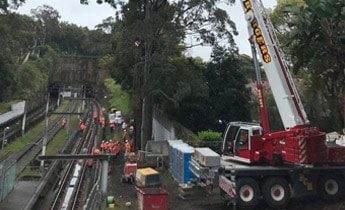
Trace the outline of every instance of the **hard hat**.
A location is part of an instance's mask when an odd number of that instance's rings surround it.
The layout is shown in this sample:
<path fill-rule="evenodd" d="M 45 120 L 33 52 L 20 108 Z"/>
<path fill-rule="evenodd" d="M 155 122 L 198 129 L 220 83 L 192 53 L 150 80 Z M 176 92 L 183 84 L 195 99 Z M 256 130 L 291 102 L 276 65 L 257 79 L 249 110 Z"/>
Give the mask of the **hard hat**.
<path fill-rule="evenodd" d="M 125 140 L 126 143 L 128 143 L 128 140 Z"/>
<path fill-rule="evenodd" d="M 112 140 L 109 140 L 109 142 L 112 142 Z"/>
<path fill-rule="evenodd" d="M 102 143 L 106 142 L 104 141 L 103 139 Z"/>
<path fill-rule="evenodd" d="M 106 141 L 107 144 L 110 142 Z"/>

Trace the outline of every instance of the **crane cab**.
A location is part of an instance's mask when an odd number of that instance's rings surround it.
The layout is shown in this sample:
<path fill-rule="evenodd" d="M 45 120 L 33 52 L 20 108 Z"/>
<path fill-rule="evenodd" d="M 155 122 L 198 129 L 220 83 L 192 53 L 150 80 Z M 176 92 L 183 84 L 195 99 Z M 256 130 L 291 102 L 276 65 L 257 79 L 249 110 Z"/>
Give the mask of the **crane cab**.
<path fill-rule="evenodd" d="M 262 127 L 258 124 L 241 122 L 232 122 L 227 125 L 223 138 L 222 150 L 222 154 L 229 157 L 234 160 L 247 163 L 251 163 L 255 158 L 255 151 L 260 150 L 260 147 L 262 147 L 262 137 L 263 131 Z"/>

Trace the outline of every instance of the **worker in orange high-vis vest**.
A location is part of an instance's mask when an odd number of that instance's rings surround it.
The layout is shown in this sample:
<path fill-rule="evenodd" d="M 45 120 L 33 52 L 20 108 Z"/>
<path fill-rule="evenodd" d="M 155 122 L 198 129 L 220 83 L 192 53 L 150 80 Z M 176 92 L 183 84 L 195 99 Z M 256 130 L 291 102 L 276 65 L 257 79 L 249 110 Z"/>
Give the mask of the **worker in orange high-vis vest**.
<path fill-rule="evenodd" d="M 102 152 L 105 152 L 105 143 L 104 139 L 101 143 L 100 148 Z"/>
<path fill-rule="evenodd" d="M 102 128 L 105 126 L 105 118 L 104 117 L 100 117 L 99 119 L 99 123 Z"/>
<path fill-rule="evenodd" d="M 61 126 L 64 128 L 67 124 L 67 119 L 65 118 L 64 117 L 61 121 Z"/>
<path fill-rule="evenodd" d="M 110 147 L 109 141 L 106 141 L 104 146 L 104 150 L 107 154 Z"/>
<path fill-rule="evenodd" d="M 112 140 L 110 138 L 109 142 L 108 151 L 109 154 L 111 152 L 111 148 L 112 148 L 114 144 Z"/>
<path fill-rule="evenodd" d="M 86 128 L 87 127 L 84 123 L 84 122 L 81 121 L 79 127 L 79 129 L 82 133 Z"/>
<path fill-rule="evenodd" d="M 125 154 L 128 155 L 129 155 L 129 154 L 131 151 L 131 146 L 128 140 L 126 140 L 125 143 Z"/>

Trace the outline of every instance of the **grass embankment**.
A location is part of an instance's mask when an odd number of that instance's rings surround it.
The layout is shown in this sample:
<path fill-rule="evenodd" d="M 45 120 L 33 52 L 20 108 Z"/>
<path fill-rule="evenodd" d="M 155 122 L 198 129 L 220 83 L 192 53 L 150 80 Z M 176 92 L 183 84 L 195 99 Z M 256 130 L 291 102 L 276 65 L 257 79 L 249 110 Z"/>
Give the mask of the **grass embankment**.
<path fill-rule="evenodd" d="M 61 150 L 66 142 L 67 138 L 68 138 L 67 131 L 68 127 L 67 129 L 67 124 L 66 127 L 60 130 L 56 135 L 49 143 L 47 146 L 46 155 L 53 155 L 58 154 L 59 150 Z M 69 131 L 70 135 L 72 134 L 75 129 L 78 129 L 78 118 L 76 115 L 72 115 L 70 119 Z"/>
<path fill-rule="evenodd" d="M 113 79 L 108 78 L 104 80 L 104 84 L 106 88 L 107 98 L 108 102 L 106 106 L 107 110 L 107 111 L 111 108 L 116 108 L 116 109 L 121 111 L 123 116 L 127 117 L 130 112 L 130 96 L 126 91 L 122 90 L 120 85 L 116 83 Z"/>
<path fill-rule="evenodd" d="M 24 136 L 15 139 L 8 144 L 4 149 L 0 151 L 0 156 L 7 155 L 11 155 L 16 153 L 20 151 L 24 146 L 28 144 L 41 133 L 44 131 L 45 127 L 45 120 L 42 120 L 41 122 L 24 134 Z M 67 106 L 68 102 L 63 102 L 57 109 L 56 111 L 60 112 L 64 110 Z M 55 120 L 59 116 L 55 115 L 53 115 L 49 117 L 49 122 L 51 122 Z"/>
<path fill-rule="evenodd" d="M 111 108 L 115 108 L 118 110 L 122 112 L 122 117 L 127 120 L 128 120 L 130 112 L 130 96 L 126 91 L 122 90 L 120 85 L 116 83 L 113 79 L 109 78 L 104 80 L 104 84 L 106 88 L 107 99 L 106 108 L 105 106 L 107 113 Z M 113 140 L 121 140 L 121 136 L 119 132 L 115 132 L 112 134 L 108 132 L 106 132 L 106 140 L 112 139 Z M 108 116 L 106 115 L 105 117 L 108 123 Z"/>
<path fill-rule="evenodd" d="M 68 137 L 67 134 L 67 126 L 63 129 L 61 129 L 49 143 L 47 146 L 46 155 L 53 155 L 58 154 L 59 150 L 61 150 L 63 147 Z M 33 178 L 40 178 L 42 175 L 39 169 L 39 166 L 33 166 L 29 165 L 18 175 L 18 179 L 21 179 L 26 177 Z M 77 129 L 78 122 L 78 118 L 75 114 L 71 117 L 70 126 L 70 135 L 73 131 L 73 129 Z"/>
<path fill-rule="evenodd" d="M 0 103 L 0 114 L 1 114 L 11 111 L 11 104 L 14 102 L 3 102 L 5 103 Z"/>
<path fill-rule="evenodd" d="M 39 166 L 28 166 L 18 175 L 17 179 L 28 178 L 32 179 L 35 178 L 41 178 L 42 176 L 42 175 L 39 169 Z"/>

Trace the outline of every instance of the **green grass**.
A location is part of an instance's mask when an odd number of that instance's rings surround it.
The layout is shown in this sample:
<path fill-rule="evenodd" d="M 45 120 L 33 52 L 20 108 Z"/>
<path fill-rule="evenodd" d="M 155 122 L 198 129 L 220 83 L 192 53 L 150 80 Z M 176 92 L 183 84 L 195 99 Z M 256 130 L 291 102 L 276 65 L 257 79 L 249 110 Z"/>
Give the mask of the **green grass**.
<path fill-rule="evenodd" d="M 18 179 L 20 179 L 26 177 L 37 178 L 41 178 L 41 173 L 39 169 L 39 167 L 32 167 L 28 166 L 18 175 Z"/>
<path fill-rule="evenodd" d="M 45 121 L 43 120 L 34 127 L 24 134 L 24 136 L 17 138 L 9 143 L 4 149 L 0 151 L 0 156 L 5 155 L 11 155 L 20 151 L 24 146 L 28 144 L 42 132 L 45 128 Z M 56 111 L 63 111 L 66 107 L 68 103 L 64 101 Z M 54 121 L 57 117 L 56 115 L 53 115 L 49 117 L 49 122 L 50 122 Z"/>
<path fill-rule="evenodd" d="M 179 123 L 178 122 L 174 122 L 174 127 L 177 138 L 182 140 L 186 143 L 187 143 L 192 146 L 197 147 L 201 146 L 203 142 L 199 137 L 190 130 L 186 128 Z"/>
<path fill-rule="evenodd" d="M 122 141 L 122 137 L 120 132 L 117 130 L 115 131 L 113 132 L 115 133 L 106 133 L 106 136 L 104 140 L 108 140 L 112 139 L 110 140 L 120 141 L 120 142 Z"/>
<path fill-rule="evenodd" d="M 56 135 L 49 143 L 47 147 L 46 154 L 47 155 L 54 155 L 58 154 L 59 150 L 61 150 L 63 147 L 67 139 L 67 125 L 66 127 L 60 130 Z M 77 129 L 78 121 L 78 119 L 76 115 L 71 116 L 70 133 L 72 133 L 74 129 Z"/>
<path fill-rule="evenodd" d="M 17 103 L 20 101 L 18 100 L 14 101 L 0 103 L 0 114 L 1 114 L 11 111 L 11 105 L 15 103 Z"/>
<path fill-rule="evenodd" d="M 62 149 L 66 141 L 67 135 L 66 131 L 67 127 L 59 131 L 53 139 L 53 140 L 50 141 L 47 147 L 46 154 L 47 155 L 54 155 L 58 154 L 60 149 Z"/>
<path fill-rule="evenodd" d="M 109 78 L 104 80 L 104 84 L 106 88 L 107 94 L 108 103 L 107 110 L 109 110 L 111 108 L 116 108 L 116 109 L 121 111 L 124 116 L 126 116 L 129 114 L 130 104 L 130 96 L 126 91 L 122 90 L 120 85 L 116 83 L 113 79 L 112 79 Z"/>

